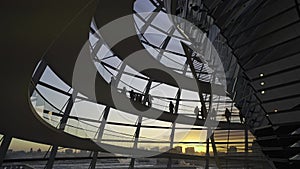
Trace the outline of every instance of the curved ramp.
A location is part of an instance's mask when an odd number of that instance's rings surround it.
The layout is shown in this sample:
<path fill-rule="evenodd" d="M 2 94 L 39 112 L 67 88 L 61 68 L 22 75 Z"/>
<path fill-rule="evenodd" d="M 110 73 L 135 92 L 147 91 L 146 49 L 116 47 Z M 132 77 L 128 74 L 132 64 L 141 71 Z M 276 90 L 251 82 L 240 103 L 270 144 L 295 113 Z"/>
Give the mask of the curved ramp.
<path fill-rule="evenodd" d="M 116 90 L 109 85 L 97 71 L 91 57 L 89 45 L 88 43 L 80 47 L 81 51 L 79 56 L 67 53 L 64 53 L 67 63 L 61 64 L 61 62 L 57 63 L 59 59 L 60 53 L 59 47 L 51 49 L 52 57 L 46 57 L 47 62 L 60 77 L 62 79 L 81 93 L 87 96 L 96 102 L 101 104 L 108 105 L 119 110 L 137 115 L 142 115 L 145 117 L 170 122 L 176 121 L 177 123 L 203 126 L 206 121 L 199 119 L 195 120 L 195 118 L 189 117 L 182 115 L 175 115 L 152 108 L 146 113 L 134 109 L 135 106 L 140 110 L 146 110 L 144 106 L 134 102 L 134 107 L 132 107 L 128 99 L 123 95 L 113 90 Z M 100 1 L 97 10 L 95 20 L 101 20 L 100 24 L 104 25 L 114 19 L 127 14 L 132 10 L 133 5 L 131 1 L 122 1 L 120 5 L 116 6 L 112 1 Z M 137 36 L 133 36 L 133 38 L 129 38 L 130 42 L 129 44 L 135 44 L 128 46 L 123 46 L 117 43 L 117 48 L 113 48 L 122 56 L 126 56 L 131 52 L 144 49 Z M 233 123 L 229 124 L 226 122 L 220 122 L 219 127 L 223 129 L 241 129 L 245 127 L 239 123 Z M 149 70 L 149 75 L 156 79 L 157 78 L 164 81 L 170 77 L 168 76 L 164 76 L 160 73 L 156 73 L 152 70 Z M 145 54 L 142 58 L 151 62 L 156 62 L 156 65 L 162 65 L 157 61 L 148 53 L 142 53 Z M 124 25 L 124 28 L 133 29 L 134 22 L 133 19 L 131 24 Z M 87 41 L 88 37 L 77 39 L 77 41 L 83 44 Z M 68 44 L 68 38 L 61 38 L 61 44 Z M 116 105 L 116 99 L 122 103 L 127 103 L 127 105 Z M 82 33 L 88 36 L 89 29 L 87 28 Z M 108 10 L 115 11 L 112 13 L 106 13 Z M 105 16 L 102 20 L 100 19 L 101 14 Z M 183 75 L 178 74 L 179 78 L 184 77 Z M 185 77 L 184 80 L 189 79 L 188 81 L 193 79 Z M 208 85 L 210 89 L 210 83 L 204 83 Z M 75 78 L 79 74 L 80 78 Z M 83 69 L 79 66 L 84 66 L 84 69 Z M 118 8 L 123 7 L 119 11 Z M 91 84 L 86 84 L 88 81 Z M 79 65 L 75 63 L 81 63 Z M 85 84 L 81 83 L 85 81 Z M 126 6 L 129 8 L 124 8 Z"/>
<path fill-rule="evenodd" d="M 5 62 L 1 62 L 1 75 L 4 79 L 1 83 L 2 94 L 1 101 L 2 118 L 0 120 L 0 133 L 22 139 L 47 144 L 53 144 L 72 148 L 105 151 L 90 140 L 77 137 L 58 130 L 54 128 L 41 119 L 35 112 L 29 100 L 28 88 L 30 80 L 36 65 L 47 50 L 45 57 L 48 63 L 60 77 L 69 84 L 71 84 L 74 67 L 80 49 L 88 38 L 90 21 L 95 11 L 96 1 L 91 0 L 90 3 L 82 2 L 75 2 L 47 1 L 42 4 L 28 4 L 24 2 L 19 8 L 9 2 L 5 2 L 2 6 L 7 6 L 8 19 L 3 20 L 6 26 L 1 28 L 5 32 L 20 31 L 20 25 L 22 25 L 22 36 L 17 36 L 5 35 L 0 39 L 6 42 L 6 48 L 2 51 L 2 55 L 6 57 Z M 104 97 L 103 89 L 109 89 L 108 84 L 103 81 L 98 73 L 96 80 L 97 88 L 97 99 L 103 102 L 113 106 L 112 102 Z M 163 115 L 162 120 L 175 115 Z M 54 38 L 56 40 L 51 47 Z M 27 23 L 25 26 L 21 23 Z M 31 9 L 34 5 L 34 10 Z"/>
<path fill-rule="evenodd" d="M 94 17 L 97 25 L 100 29 L 100 33 L 103 38 L 105 42 L 118 57 L 122 60 L 126 60 L 128 56 L 134 53 L 139 51 L 139 56 L 143 58 L 143 65 L 128 63 L 133 68 L 139 68 L 136 70 L 142 69 L 144 65 L 157 65 L 158 69 L 154 70 L 152 69 L 144 70 L 142 73 L 151 78 L 164 83 L 174 86 L 179 86 L 174 79 L 181 79 L 185 82 L 186 86 L 183 88 L 194 91 L 194 88 L 188 85 L 194 83 L 193 79 L 178 73 L 169 68 L 165 66 L 154 58 L 144 47 L 141 43 L 140 39 L 138 35 L 136 35 L 135 22 L 133 17 L 126 17 L 126 20 L 118 20 L 118 19 L 127 15 L 133 14 L 134 1 L 130 0 L 118 2 L 116 6 L 116 2 L 112 0 L 113 1 L 100 1 Z M 208 82 L 198 81 L 199 91 L 205 93 L 211 93 L 211 84 Z M 118 21 L 121 23 L 126 22 L 126 25 L 121 27 L 119 26 L 112 29 L 111 27 L 107 28 L 107 24 L 114 25 L 113 20 L 114 22 Z M 157 70 L 169 70 L 166 72 L 174 72 L 173 77 L 168 76 L 168 74 Z M 224 91 L 224 87 L 217 85 L 213 87 L 216 90 Z M 122 39 L 122 41 L 116 43 L 115 39 L 116 40 Z"/>

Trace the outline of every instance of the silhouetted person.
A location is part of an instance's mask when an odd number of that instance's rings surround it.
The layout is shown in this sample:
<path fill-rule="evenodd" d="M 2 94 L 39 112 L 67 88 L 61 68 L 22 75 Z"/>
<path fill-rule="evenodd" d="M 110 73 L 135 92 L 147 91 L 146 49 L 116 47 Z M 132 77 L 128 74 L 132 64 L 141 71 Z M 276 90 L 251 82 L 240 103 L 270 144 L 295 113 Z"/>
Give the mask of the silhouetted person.
<path fill-rule="evenodd" d="M 147 102 L 148 107 L 151 107 L 152 105 L 152 97 L 149 93 L 148 95 L 145 95 L 144 98 L 144 102 L 145 106 Z"/>
<path fill-rule="evenodd" d="M 137 101 L 141 103 L 142 103 L 142 97 L 143 95 L 139 93 L 137 93 L 136 98 Z"/>
<path fill-rule="evenodd" d="M 230 122 L 231 114 L 231 112 L 226 108 L 225 112 L 225 116 L 227 120 L 227 122 Z"/>
<path fill-rule="evenodd" d="M 130 92 L 130 98 L 133 102 L 135 99 L 135 95 L 136 95 L 134 91 L 132 89 Z"/>
<path fill-rule="evenodd" d="M 122 91 L 120 92 L 126 96 L 127 91 L 126 87 L 123 87 Z"/>
<path fill-rule="evenodd" d="M 202 119 L 206 119 L 207 117 L 207 112 L 205 111 L 205 107 L 203 106 L 201 106 L 201 115 Z"/>
<path fill-rule="evenodd" d="M 172 115 L 174 112 L 174 103 L 173 105 L 172 101 L 170 101 L 169 106 L 169 111 Z"/>
<path fill-rule="evenodd" d="M 242 122 L 243 124 L 244 120 L 243 118 L 244 118 L 242 113 L 240 111 L 239 116 L 241 124 Z"/>
<path fill-rule="evenodd" d="M 152 102 L 153 98 L 149 93 L 148 96 L 148 106 L 151 107 L 152 107 Z"/>
<path fill-rule="evenodd" d="M 197 119 L 199 115 L 199 109 L 197 105 L 194 110 L 194 112 L 196 116 Z"/>

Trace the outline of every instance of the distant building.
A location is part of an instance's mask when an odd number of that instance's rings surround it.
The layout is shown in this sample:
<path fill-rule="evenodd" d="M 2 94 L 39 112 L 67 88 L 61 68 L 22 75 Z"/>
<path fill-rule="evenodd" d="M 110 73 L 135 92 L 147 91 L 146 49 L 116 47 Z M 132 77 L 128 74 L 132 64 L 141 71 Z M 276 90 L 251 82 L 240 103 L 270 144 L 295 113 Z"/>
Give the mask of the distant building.
<path fill-rule="evenodd" d="M 177 146 L 169 150 L 170 153 L 174 153 L 178 154 L 182 153 L 182 147 L 181 146 Z"/>
<path fill-rule="evenodd" d="M 195 152 L 195 148 L 193 147 L 189 147 L 185 148 L 185 153 L 188 154 L 194 154 Z"/>
<path fill-rule="evenodd" d="M 182 147 L 181 146 L 177 146 L 174 148 L 177 153 L 182 153 Z"/>

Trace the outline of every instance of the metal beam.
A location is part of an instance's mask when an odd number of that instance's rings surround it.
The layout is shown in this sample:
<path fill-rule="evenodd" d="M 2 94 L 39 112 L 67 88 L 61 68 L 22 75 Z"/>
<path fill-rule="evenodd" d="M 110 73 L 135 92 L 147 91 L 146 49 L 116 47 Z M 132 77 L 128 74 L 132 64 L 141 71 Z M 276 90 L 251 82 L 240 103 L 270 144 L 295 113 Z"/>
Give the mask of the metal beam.
<path fill-rule="evenodd" d="M 172 124 L 172 128 L 170 138 L 170 149 L 172 149 L 174 145 L 175 132 L 176 124 L 174 121 Z M 175 109 L 174 114 L 177 114 L 178 112 L 179 105 L 179 101 L 181 96 L 181 89 L 179 88 L 177 92 L 176 99 Z M 171 169 L 172 167 L 172 158 L 169 158 L 168 160 L 167 169 Z"/>
<path fill-rule="evenodd" d="M 166 35 L 168 35 L 164 40 L 162 43 L 162 48 L 161 46 L 160 50 L 157 60 L 160 61 L 163 55 L 164 51 L 167 47 L 171 39 L 174 32 L 175 32 L 175 28 L 173 27 L 171 27 L 171 29 L 169 33 Z"/>
<path fill-rule="evenodd" d="M 187 57 L 187 62 L 189 65 L 192 72 L 194 78 L 197 80 L 197 75 L 193 64 L 192 57 L 192 52 L 186 44 L 182 43 L 181 43 L 185 53 Z M 210 130 L 208 127 L 207 133 L 207 137 L 206 154 L 206 160 L 205 169 L 208 169 L 209 167 L 209 138 Z M 201 111 L 204 111 L 203 114 L 207 115 L 207 110 L 202 93 L 198 93 L 198 94 L 200 98 L 201 106 L 203 109 L 201 108 Z M 212 95 L 210 95 L 210 98 L 212 98 Z M 209 100 L 211 101 L 211 99 Z M 210 103 L 211 106 L 211 102 Z"/>
<path fill-rule="evenodd" d="M 152 23 L 155 18 L 158 14 L 158 12 L 160 12 L 163 7 L 163 4 L 160 4 L 159 6 L 152 11 L 151 15 L 147 21 L 146 19 L 146 23 L 142 26 L 141 30 L 140 30 L 142 34 L 145 33 L 145 32 L 147 29 Z"/>
<path fill-rule="evenodd" d="M 220 165 L 219 160 L 218 158 L 216 146 L 214 140 L 214 135 L 213 133 L 210 137 L 211 131 L 210 127 L 208 127 L 207 132 L 207 140 L 206 157 L 206 164 L 205 168 L 208 169 L 209 167 L 209 139 L 211 139 L 214 155 L 216 163 L 219 169 L 220 167 L 221 169 L 221 163 Z M 188 48 L 188 46 L 183 43 L 181 43 L 186 54 L 187 58 L 187 62 L 190 66 L 190 68 L 194 77 L 198 82 L 199 80 L 197 77 L 196 70 L 195 70 L 193 62 L 191 53 L 193 52 Z M 204 98 L 203 97 L 203 93 L 198 93 L 200 98 L 201 106 L 202 106 L 205 108 L 201 110 L 205 111 L 204 112 L 204 114 L 207 114 L 208 111 L 207 110 Z M 212 94 L 210 94 L 209 110 L 210 109 L 211 111 L 212 101 Z M 215 77 L 215 73 L 213 73 L 212 78 L 213 78 L 212 83 L 214 83 Z M 207 119 L 210 120 L 212 119 Z"/>
<path fill-rule="evenodd" d="M 38 83 L 44 72 L 47 66 L 47 63 L 42 59 L 38 65 L 32 77 L 32 81 L 34 84 L 35 85 Z M 35 86 L 31 86 L 30 85 L 29 93 L 30 91 L 30 95 L 31 97 L 35 89 Z"/>
<path fill-rule="evenodd" d="M 260 81 L 268 77 L 279 75 L 283 73 L 284 73 L 296 70 L 296 69 L 300 69 L 300 66 L 295 66 L 288 68 L 278 71 L 268 74 L 264 74 L 264 76 L 262 77 L 253 78 L 252 81 L 252 82 L 260 80 Z"/>
<path fill-rule="evenodd" d="M 137 149 L 137 146 L 140 134 L 140 131 L 142 123 L 142 118 L 141 114 L 138 118 L 137 127 L 136 129 L 134 142 L 133 149 Z M 149 94 L 151 88 L 152 82 L 152 80 L 150 79 L 147 84 L 146 87 L 145 93 L 145 97 L 147 97 Z M 129 165 L 129 169 L 134 169 L 135 162 L 135 158 L 131 158 L 130 164 Z M 143 103 L 146 103 L 144 102 L 146 101 L 144 97 Z"/>
<path fill-rule="evenodd" d="M 263 104 L 274 102 L 285 100 L 290 99 L 300 98 L 300 94 L 296 94 L 294 95 L 286 96 L 278 98 L 268 100 L 260 102 Z"/>
<path fill-rule="evenodd" d="M 286 83 L 273 86 L 265 88 L 258 90 L 258 92 L 271 90 L 280 88 L 287 87 L 292 85 L 299 84 L 300 82 L 300 80 L 295 80 L 297 81 L 294 81 Z"/>
<path fill-rule="evenodd" d="M 4 135 L 2 139 L 2 142 L 0 148 L 0 167 L 2 167 L 3 163 L 5 157 L 10 144 L 12 139 L 12 137 L 8 135 Z"/>
<path fill-rule="evenodd" d="M 138 119 L 137 129 L 136 129 L 134 142 L 133 149 L 137 149 L 138 140 L 139 140 L 141 126 L 142 120 L 142 116 L 139 116 Z M 135 158 L 131 158 L 130 164 L 129 165 L 129 169 L 134 169 L 135 162 Z"/>
<path fill-rule="evenodd" d="M 76 91 L 73 91 L 73 93 L 71 97 L 69 98 L 68 103 L 65 110 L 64 114 L 60 121 L 60 123 L 58 127 L 58 129 L 63 131 L 64 130 L 68 120 L 70 114 L 76 97 L 77 93 Z M 45 167 L 45 169 L 52 169 L 54 164 L 56 153 L 57 155 L 58 145 L 53 145 L 51 151 L 49 159 Z"/>
<path fill-rule="evenodd" d="M 246 29 L 244 29 L 241 31 L 236 33 L 231 36 L 230 37 L 231 40 L 233 38 L 239 36 L 245 32 L 249 31 L 250 29 L 254 29 L 262 24 L 263 24 L 283 14 L 293 9 L 294 7 L 295 6 L 291 7 L 281 12 L 276 14 L 276 15 L 270 17 L 262 21 L 252 25 L 250 27 L 246 27 Z M 266 2 L 262 2 L 261 6 L 258 7 L 260 8 L 264 7 L 262 5 Z M 250 17 L 250 19 L 254 19 L 255 17 L 254 18 L 252 14 Z M 249 23 L 249 21 L 246 22 Z"/>
<path fill-rule="evenodd" d="M 280 43 L 276 44 L 273 45 L 259 50 L 254 52 L 255 53 L 250 53 L 249 58 L 248 56 L 248 61 L 247 61 L 242 64 L 241 62 L 240 64 L 243 68 L 244 70 L 244 67 L 250 63 L 250 61 L 260 53 L 264 52 L 268 50 L 273 49 L 280 46 L 285 45 L 285 44 L 293 41 L 299 38 L 300 38 L 300 36 L 296 36 L 296 37 L 286 40 Z M 257 66 L 261 66 L 259 65 L 254 65 Z M 264 58 L 259 58 L 262 59 Z M 240 59 L 239 57 L 238 59 Z"/>
<path fill-rule="evenodd" d="M 49 158 L 45 167 L 45 169 L 52 169 L 54 164 L 56 154 L 57 154 L 58 149 L 58 145 L 53 145 L 51 151 Z"/>
<path fill-rule="evenodd" d="M 101 125 L 100 125 L 98 134 L 97 141 L 98 142 L 100 143 L 102 139 L 106 123 L 107 123 L 108 115 L 109 115 L 110 107 L 108 106 L 106 106 L 104 110 L 104 113 L 103 118 L 101 122 Z M 89 167 L 91 169 L 95 169 L 96 167 L 96 165 L 98 157 L 98 151 L 94 151 L 93 153 L 93 157 Z"/>

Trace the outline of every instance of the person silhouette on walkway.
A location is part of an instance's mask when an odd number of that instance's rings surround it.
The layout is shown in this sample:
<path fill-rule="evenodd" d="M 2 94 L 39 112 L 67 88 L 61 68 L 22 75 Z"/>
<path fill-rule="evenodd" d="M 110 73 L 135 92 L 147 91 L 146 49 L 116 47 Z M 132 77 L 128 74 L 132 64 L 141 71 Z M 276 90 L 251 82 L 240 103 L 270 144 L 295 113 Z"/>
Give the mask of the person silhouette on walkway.
<path fill-rule="evenodd" d="M 137 93 L 136 96 L 136 100 L 140 103 L 142 103 L 143 95 L 139 93 Z"/>
<path fill-rule="evenodd" d="M 149 94 L 147 95 L 145 95 L 144 98 L 144 104 L 146 105 L 147 103 L 148 107 L 150 107 L 152 106 L 152 101 L 153 99 L 151 95 Z"/>
<path fill-rule="evenodd" d="M 199 115 L 199 109 L 197 105 L 194 110 L 194 112 L 196 116 L 196 118 L 200 118 L 198 117 Z"/>
<path fill-rule="evenodd" d="M 126 87 L 123 87 L 122 91 L 120 92 L 126 96 L 127 91 Z"/>
<path fill-rule="evenodd" d="M 201 117 L 202 119 L 206 119 L 207 115 L 207 111 L 206 113 L 205 108 L 204 106 L 201 106 Z"/>
<path fill-rule="evenodd" d="M 226 107 L 225 114 L 225 115 L 227 122 L 230 122 L 231 114 L 231 113 Z"/>
<path fill-rule="evenodd" d="M 149 93 L 148 96 L 148 106 L 151 107 L 152 107 L 152 102 L 153 98 Z"/>
<path fill-rule="evenodd" d="M 173 105 L 172 101 L 170 101 L 169 106 L 169 111 L 172 115 L 174 112 L 174 103 Z"/>
<path fill-rule="evenodd" d="M 130 99 L 133 101 L 135 101 L 135 97 L 136 95 L 134 91 L 132 89 L 130 92 Z"/>
<path fill-rule="evenodd" d="M 240 111 L 239 114 L 240 122 L 243 123 L 244 121 L 244 117 L 242 113 Z"/>

